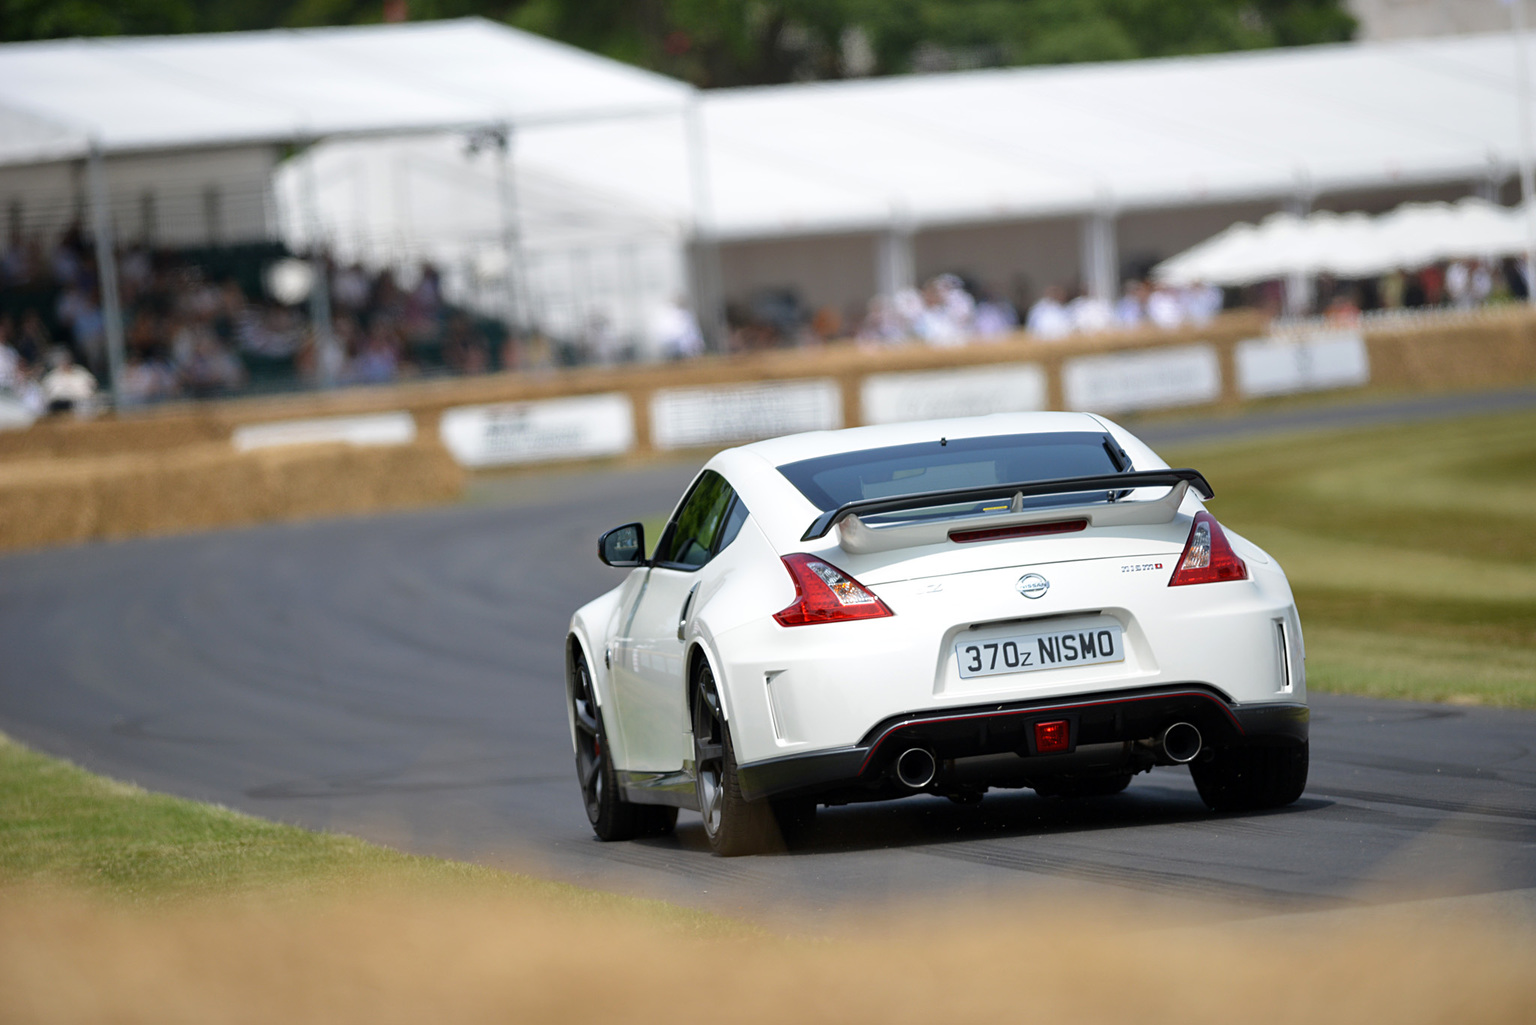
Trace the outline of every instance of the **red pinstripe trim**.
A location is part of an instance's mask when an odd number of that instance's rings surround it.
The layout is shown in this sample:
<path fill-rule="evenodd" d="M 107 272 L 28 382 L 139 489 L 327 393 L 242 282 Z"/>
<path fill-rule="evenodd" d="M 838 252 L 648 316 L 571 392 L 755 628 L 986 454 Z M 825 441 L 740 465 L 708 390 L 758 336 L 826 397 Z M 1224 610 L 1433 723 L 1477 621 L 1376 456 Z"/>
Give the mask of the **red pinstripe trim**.
<path fill-rule="evenodd" d="M 1227 704 L 1212 694 L 1201 690 L 1187 690 L 1120 698 L 1112 698 L 1083 702 L 1050 705 L 991 712 L 978 712 L 951 716 L 914 718 L 895 724 L 882 732 L 870 748 L 858 771 L 862 775 L 882 742 L 896 731 L 911 725 L 953 722 L 984 718 L 1025 715 L 1032 715 L 1118 704 L 1182 697 L 1203 697 L 1219 706 L 1241 734 L 1247 734 L 1240 722 Z"/>

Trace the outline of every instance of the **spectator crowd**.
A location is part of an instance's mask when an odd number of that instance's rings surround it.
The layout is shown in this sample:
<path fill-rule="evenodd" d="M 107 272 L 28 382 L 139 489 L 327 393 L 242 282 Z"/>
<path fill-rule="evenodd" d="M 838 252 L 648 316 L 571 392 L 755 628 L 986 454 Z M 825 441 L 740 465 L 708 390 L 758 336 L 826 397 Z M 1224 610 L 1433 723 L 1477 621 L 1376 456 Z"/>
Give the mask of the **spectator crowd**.
<path fill-rule="evenodd" d="M 407 281 L 392 271 L 329 265 L 330 332 L 315 333 L 302 296 L 272 285 L 273 266 L 296 262 L 276 243 L 181 252 L 134 246 L 117 254 L 125 344 L 122 394 L 131 403 L 290 388 L 306 384 L 380 384 L 414 376 L 627 361 L 643 352 L 634 338 L 620 338 L 604 315 L 594 311 L 576 338 L 517 335 L 446 302 L 438 270 L 425 264 Z M 1053 285 L 1018 305 L 955 273 L 941 273 L 919 287 L 877 296 L 847 318 L 831 307 L 808 311 L 792 289 L 766 290 L 727 308 L 727 352 L 845 339 L 876 346 L 912 342 L 947 348 L 1022 332 L 1047 343 L 1107 331 L 1206 325 L 1230 303 L 1278 314 L 1285 308 L 1283 281 L 1225 291 L 1209 284 L 1181 287 L 1130 279 L 1112 301 Z M 0 254 L 0 392 L 35 415 L 53 411 L 89 412 L 108 373 L 106 328 L 94 248 L 77 227 L 47 245 L 14 232 Z M 1315 280 L 1305 313 L 1347 323 L 1375 310 L 1466 309 L 1527 295 L 1524 276 L 1513 259 L 1500 262 L 1455 261 L 1360 281 Z M 653 314 L 654 353 L 665 359 L 690 359 L 706 350 L 698 320 L 680 296 Z"/>
<path fill-rule="evenodd" d="M 124 397 L 135 404 L 179 397 L 209 397 L 312 383 L 378 383 L 429 372 L 482 373 L 506 362 L 496 331 L 443 301 L 439 274 L 425 265 L 407 287 L 389 270 L 370 273 L 355 265 L 331 270 L 334 345 L 327 345 L 311 328 L 307 309 L 267 297 L 262 272 L 284 255 L 280 246 L 259 245 L 208 252 L 181 253 L 134 246 L 117 253 L 119 291 L 124 327 Z M 71 228 L 50 246 L 14 233 L 0 255 L 0 389 L 18 397 L 34 414 L 61 409 L 88 410 L 98 382 L 109 374 L 105 319 L 94 247 L 78 228 Z"/>
<path fill-rule="evenodd" d="M 1185 288 L 1158 287 L 1139 280 L 1126 281 L 1123 292 L 1112 302 L 1051 285 L 1034 301 L 1017 305 L 955 273 L 941 273 L 919 287 L 871 298 L 861 316 L 846 320 L 830 307 L 807 313 L 791 290 L 774 290 L 758 294 L 751 303 L 733 308 L 730 350 L 743 351 L 782 345 L 852 338 L 864 344 L 895 344 L 917 341 L 941 348 L 997 339 L 1023 330 L 1042 341 L 1059 341 L 1073 336 L 1150 326 L 1171 330 L 1187 324 L 1207 324 L 1224 308 L 1225 295 L 1221 289 L 1207 285 Z"/>

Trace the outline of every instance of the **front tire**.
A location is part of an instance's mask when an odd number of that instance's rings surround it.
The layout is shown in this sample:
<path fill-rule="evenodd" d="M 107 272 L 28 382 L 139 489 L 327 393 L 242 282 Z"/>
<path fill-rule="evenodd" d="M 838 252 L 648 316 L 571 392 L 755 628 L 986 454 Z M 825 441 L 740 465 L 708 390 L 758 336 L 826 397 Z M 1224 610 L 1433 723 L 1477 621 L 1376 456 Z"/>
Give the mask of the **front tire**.
<path fill-rule="evenodd" d="M 772 807 L 768 801 L 749 801 L 742 797 L 737 776 L 737 764 L 712 671 L 706 663 L 699 668 L 695 689 L 692 714 L 697 795 L 706 837 L 716 855 L 729 857 L 756 853 L 766 849 L 779 837 Z"/>
<path fill-rule="evenodd" d="M 1190 764 L 1191 774 L 1201 798 L 1212 810 L 1220 812 L 1247 811 L 1281 807 L 1294 803 L 1305 789 L 1309 764 L 1309 744 L 1304 741 L 1299 744 L 1242 746 L 1215 749 L 1209 759 L 1199 758 Z"/>
<path fill-rule="evenodd" d="M 595 696 L 595 688 L 583 654 L 578 650 L 575 655 L 575 685 L 571 700 L 576 736 L 576 768 L 588 819 L 597 837 L 603 841 L 621 841 L 643 836 L 667 834 L 675 827 L 677 808 L 632 803 L 623 799 L 609 752 L 601 711 Z"/>

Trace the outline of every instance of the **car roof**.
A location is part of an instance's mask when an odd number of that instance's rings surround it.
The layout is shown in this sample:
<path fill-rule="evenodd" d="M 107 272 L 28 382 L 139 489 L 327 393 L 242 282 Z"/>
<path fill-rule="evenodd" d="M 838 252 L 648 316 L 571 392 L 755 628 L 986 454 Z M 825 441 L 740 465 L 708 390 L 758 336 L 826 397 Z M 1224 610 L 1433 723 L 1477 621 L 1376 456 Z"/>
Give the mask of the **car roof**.
<path fill-rule="evenodd" d="M 803 459 L 948 438 L 964 438 L 1014 434 L 1040 434 L 1088 431 L 1110 433 L 1129 449 L 1136 464 L 1148 467 L 1166 466 L 1147 447 L 1116 425 L 1091 414 L 1070 412 L 1034 412 L 997 414 L 802 433 L 725 449 L 710 460 L 706 467 L 722 473 L 742 497 L 753 517 L 779 552 L 805 548 L 798 537 L 821 511 L 776 468 Z"/>
<path fill-rule="evenodd" d="M 832 431 L 809 432 L 785 436 L 740 446 L 741 450 L 758 456 L 776 467 L 804 459 L 946 438 L 986 437 L 997 435 L 1092 431 L 1105 432 L 1105 424 L 1091 414 L 1076 412 L 1023 412 L 856 427 Z"/>

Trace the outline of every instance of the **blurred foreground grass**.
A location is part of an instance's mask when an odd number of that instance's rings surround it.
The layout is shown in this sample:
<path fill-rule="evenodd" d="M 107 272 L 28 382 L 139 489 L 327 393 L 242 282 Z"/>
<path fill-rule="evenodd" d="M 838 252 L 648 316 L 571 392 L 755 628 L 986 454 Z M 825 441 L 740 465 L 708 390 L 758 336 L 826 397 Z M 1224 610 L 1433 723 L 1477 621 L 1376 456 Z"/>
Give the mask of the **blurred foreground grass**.
<path fill-rule="evenodd" d="M 1221 1025 L 1237 1017 L 1257 1025 L 1375 1021 L 1504 1025 L 1536 1021 L 1536 934 L 1518 917 L 1405 907 L 1240 921 L 1246 909 L 1118 903 L 1100 897 L 953 899 L 940 908 L 887 907 L 861 919 L 839 914 L 821 936 L 781 935 L 658 902 L 632 900 L 478 867 L 401 854 L 346 837 L 310 832 L 111 782 L 0 737 L 0 1022 L 253 1023 L 585 1022 L 669 1023 L 694 1006 L 721 1020 L 748 1025 L 864 1021 L 895 1023 L 975 1020 Z"/>
<path fill-rule="evenodd" d="M 1517 916 L 1404 906 L 1241 921 L 1245 909 L 1121 902 L 1101 896 L 954 898 L 941 907 L 894 907 L 828 919 L 822 935 L 781 935 L 655 902 L 634 901 L 484 869 L 399 854 L 344 837 L 311 833 L 113 783 L 6 741 L 0 743 L 0 1020 L 35 1023 L 412 1023 L 671 1023 L 690 1008 L 743 1025 L 828 1022 L 1051 1021 L 1196 1025 L 1389 1022 L 1509 1025 L 1536 1020 L 1536 933 Z"/>
<path fill-rule="evenodd" d="M 297 900 L 358 892 L 458 893 L 536 902 L 558 909 L 583 909 L 632 915 L 685 929 L 737 931 L 736 923 L 662 902 L 634 899 L 471 864 L 411 855 L 343 835 L 317 832 L 249 816 L 222 807 L 153 793 L 88 772 L 67 762 L 40 754 L 0 733 L 0 887 L 40 885 L 90 893 L 133 905 L 173 903 L 190 898 L 248 893 Z"/>
<path fill-rule="evenodd" d="M 1320 691 L 1536 708 L 1536 411 L 1389 427 L 1324 431 L 1216 444 L 1169 446 L 1160 453 L 1174 465 L 1192 465 L 1205 473 L 1217 492 L 1209 506 L 1222 522 L 1275 555 L 1290 577 L 1304 628 L 1309 686 Z"/>

